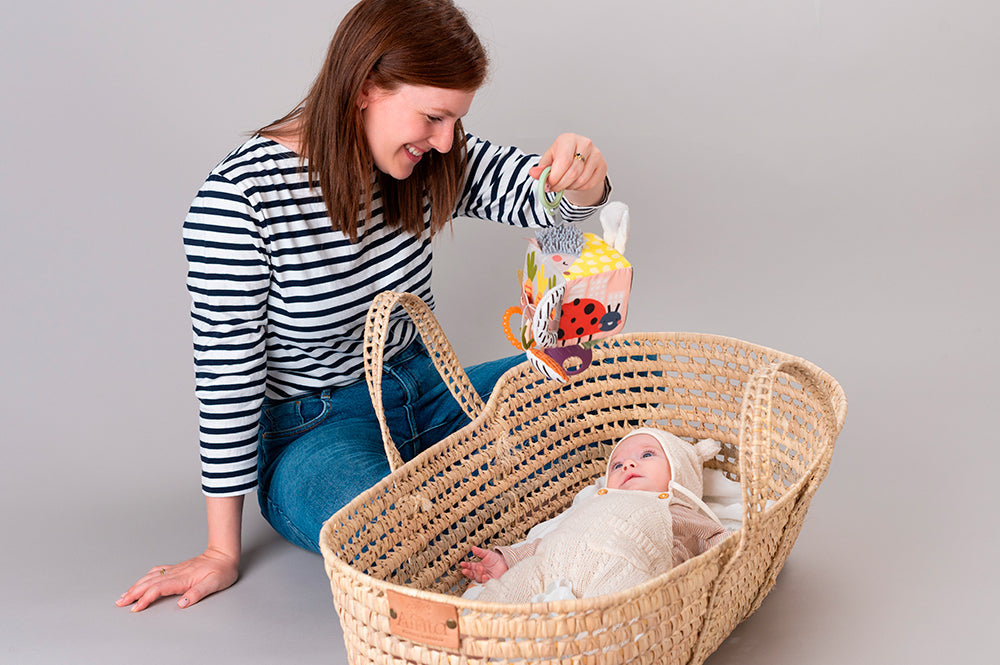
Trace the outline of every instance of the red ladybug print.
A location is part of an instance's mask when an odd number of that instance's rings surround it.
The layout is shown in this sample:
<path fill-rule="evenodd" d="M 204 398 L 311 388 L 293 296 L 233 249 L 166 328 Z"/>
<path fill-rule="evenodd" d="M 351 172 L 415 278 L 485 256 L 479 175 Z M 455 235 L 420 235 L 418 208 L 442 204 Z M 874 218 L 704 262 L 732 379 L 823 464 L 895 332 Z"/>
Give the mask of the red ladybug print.
<path fill-rule="evenodd" d="M 613 309 L 606 309 L 602 303 L 594 299 L 576 298 L 570 303 L 563 303 L 559 324 L 558 337 L 560 341 L 594 335 L 599 332 L 611 331 L 618 326 L 621 320 L 621 315 L 618 311 L 620 304 Z"/>

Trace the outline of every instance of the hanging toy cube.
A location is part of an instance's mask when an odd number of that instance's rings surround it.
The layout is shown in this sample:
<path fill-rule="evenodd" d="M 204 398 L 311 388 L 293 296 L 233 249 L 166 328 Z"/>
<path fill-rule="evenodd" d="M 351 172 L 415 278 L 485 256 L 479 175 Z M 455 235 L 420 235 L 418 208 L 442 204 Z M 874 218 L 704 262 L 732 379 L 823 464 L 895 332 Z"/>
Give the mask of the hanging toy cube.
<path fill-rule="evenodd" d="M 539 230 L 535 239 L 529 241 L 523 268 L 518 273 L 521 301 L 520 305 L 508 309 L 504 316 L 504 328 L 509 340 L 516 348 L 524 350 L 531 364 L 548 377 L 564 382 L 589 367 L 592 359 L 590 348 L 595 341 L 622 331 L 625 321 L 632 278 L 632 267 L 623 255 L 628 232 L 628 207 L 621 203 L 611 203 L 600 213 L 605 238 L 583 232 L 568 223 Z M 509 322 L 514 314 L 521 314 L 522 321 L 516 335 Z"/>

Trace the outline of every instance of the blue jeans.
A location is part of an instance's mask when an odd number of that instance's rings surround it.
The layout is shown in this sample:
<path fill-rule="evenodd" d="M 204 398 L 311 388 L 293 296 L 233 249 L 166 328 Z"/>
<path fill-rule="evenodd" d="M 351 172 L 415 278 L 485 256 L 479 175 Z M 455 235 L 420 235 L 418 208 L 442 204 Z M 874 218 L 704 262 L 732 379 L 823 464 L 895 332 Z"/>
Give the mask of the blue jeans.
<path fill-rule="evenodd" d="M 378 423 L 365 381 L 343 387 L 328 389 L 283 401 L 265 400 L 260 421 L 258 467 L 258 496 L 262 515 L 285 540 L 317 553 L 320 527 L 335 512 L 390 473 Z M 383 365 L 383 405 L 392 438 L 405 462 L 467 424 L 469 419 L 445 386 L 421 342 L 417 340 Z M 465 370 L 485 403 L 500 375 L 524 359 L 521 355 L 476 365 Z"/>

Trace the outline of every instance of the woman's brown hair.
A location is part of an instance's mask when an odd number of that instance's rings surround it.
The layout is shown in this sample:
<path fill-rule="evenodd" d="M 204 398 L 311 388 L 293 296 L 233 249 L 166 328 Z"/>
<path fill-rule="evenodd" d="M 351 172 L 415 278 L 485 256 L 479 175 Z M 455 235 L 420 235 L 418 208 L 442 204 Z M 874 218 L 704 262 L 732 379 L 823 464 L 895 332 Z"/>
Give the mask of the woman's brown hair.
<path fill-rule="evenodd" d="M 357 241 L 358 201 L 364 201 L 364 220 L 371 220 L 375 172 L 382 194 L 383 216 L 387 223 L 419 236 L 424 230 L 425 196 L 430 205 L 432 235 L 449 222 L 462 187 L 466 160 L 465 133 L 460 121 L 455 123 L 453 148 L 447 153 L 427 151 L 409 178 L 400 181 L 375 169 L 358 103 L 365 81 L 390 92 L 405 84 L 475 92 L 486 79 L 488 56 L 463 13 L 449 0 L 362 0 L 349 11 L 334 34 L 322 69 L 302 104 L 284 117 L 259 130 L 260 134 L 277 137 L 286 136 L 289 124 L 297 120 L 300 152 L 308 162 L 309 181 L 318 184 L 334 227 Z"/>

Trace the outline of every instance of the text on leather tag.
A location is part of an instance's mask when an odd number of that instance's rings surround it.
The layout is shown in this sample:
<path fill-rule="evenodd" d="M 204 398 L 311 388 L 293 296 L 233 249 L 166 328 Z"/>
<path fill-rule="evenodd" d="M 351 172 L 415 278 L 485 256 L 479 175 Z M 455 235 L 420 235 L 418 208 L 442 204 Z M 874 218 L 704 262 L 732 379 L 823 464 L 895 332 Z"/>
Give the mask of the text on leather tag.
<path fill-rule="evenodd" d="M 393 635 L 428 645 L 454 649 L 458 649 L 460 644 L 457 608 L 449 604 L 421 599 L 399 593 L 388 589 L 386 592 L 390 610 L 389 628 Z"/>

